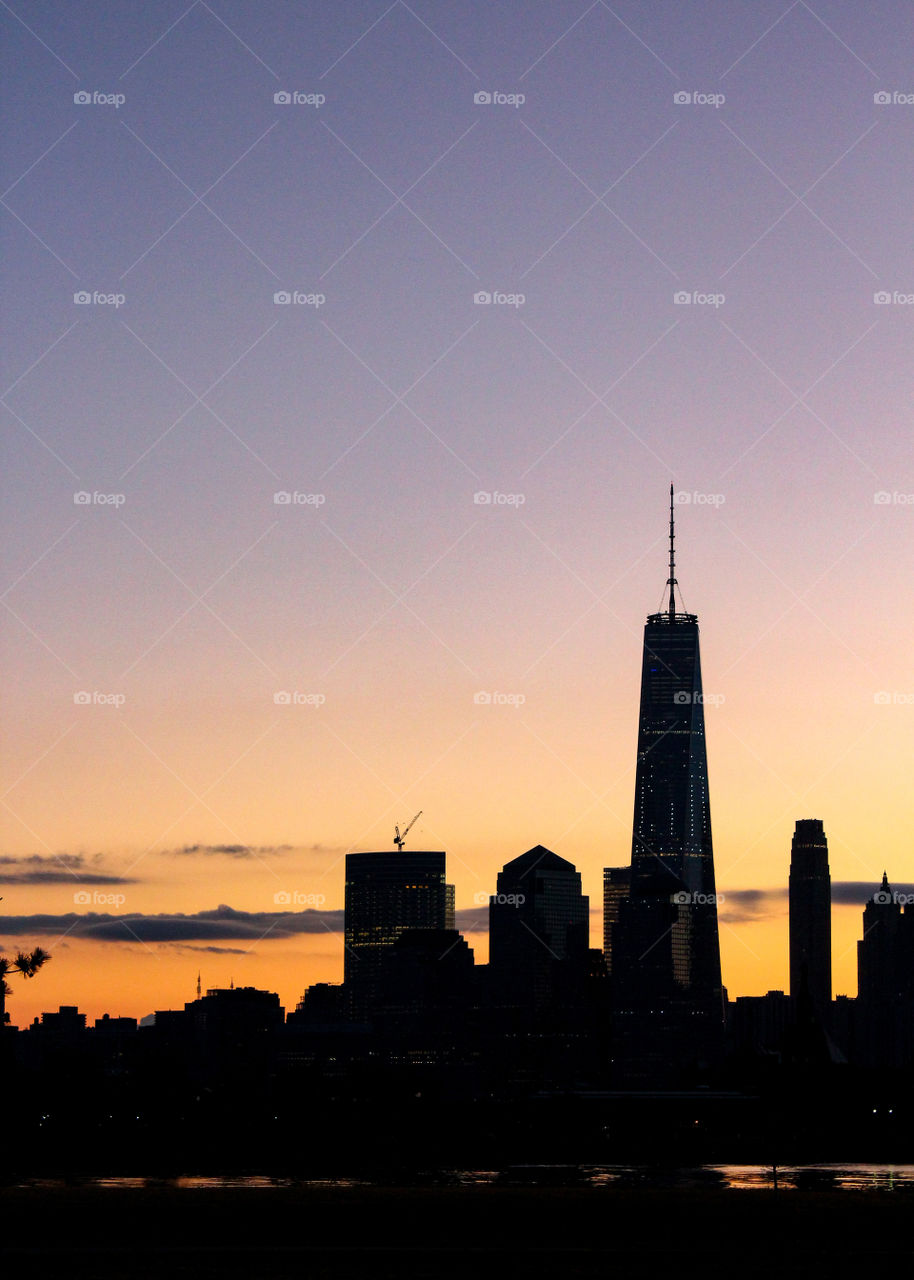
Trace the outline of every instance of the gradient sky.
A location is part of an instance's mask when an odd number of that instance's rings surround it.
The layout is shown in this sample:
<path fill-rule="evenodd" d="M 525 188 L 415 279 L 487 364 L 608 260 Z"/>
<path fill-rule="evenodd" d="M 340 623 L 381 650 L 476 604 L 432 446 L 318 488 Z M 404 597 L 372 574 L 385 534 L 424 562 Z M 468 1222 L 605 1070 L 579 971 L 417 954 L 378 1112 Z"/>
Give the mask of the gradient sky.
<path fill-rule="evenodd" d="M 582 0 L 68 3 L 22 0 L 0 7 L 4 39 L 4 429 L 2 943 L 50 948 L 54 961 L 9 1002 L 15 1023 L 62 1003 L 136 1016 L 192 998 L 195 983 L 269 986 L 291 1008 L 308 982 L 341 979 L 344 852 L 390 846 L 394 827 L 423 809 L 407 847 L 445 849 L 471 946 L 485 960 L 485 899 L 505 861 L 542 842 L 581 869 L 600 945 L 601 867 L 629 862 L 642 624 L 663 596 L 668 483 L 679 492 L 679 576 L 685 605 L 700 618 L 724 978 L 732 996 L 787 986 L 786 878 L 795 819 L 825 821 L 835 893 L 834 990 L 854 994 L 861 904 L 885 869 L 899 885 L 914 878 L 909 790 L 914 700 L 909 634 L 914 488 L 911 424 L 914 316 L 912 11 L 909 3 L 592 3 Z M 133 934 L 73 916 L 127 915 Z M 279 291 L 299 291 L 302 304 L 274 304 Z M 276 492 L 323 499 L 276 504 Z"/>

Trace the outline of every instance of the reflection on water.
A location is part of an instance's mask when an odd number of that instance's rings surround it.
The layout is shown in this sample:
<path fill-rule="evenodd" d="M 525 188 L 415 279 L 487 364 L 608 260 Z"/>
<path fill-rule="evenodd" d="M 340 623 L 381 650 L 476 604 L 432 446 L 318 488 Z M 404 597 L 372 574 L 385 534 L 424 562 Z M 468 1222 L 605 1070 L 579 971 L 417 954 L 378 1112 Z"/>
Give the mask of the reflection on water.
<path fill-rule="evenodd" d="M 816 1164 L 777 1167 L 777 1185 L 781 1188 L 794 1188 L 806 1190 L 873 1190 L 888 1191 L 914 1188 L 914 1165 L 862 1164 Z M 727 1188 L 740 1189 L 769 1188 L 774 1186 L 775 1172 L 771 1166 L 728 1165 L 714 1167 L 723 1175 Z"/>
<path fill-rule="evenodd" d="M 687 1168 L 626 1165 L 517 1165 L 498 1170 L 425 1170 L 389 1177 L 303 1179 L 262 1175 L 224 1176 L 189 1175 L 171 1178 L 151 1177 L 113 1177 L 23 1180 L 15 1185 L 42 1188 L 73 1186 L 149 1189 L 155 1188 L 206 1189 L 340 1188 L 385 1185 L 412 1186 L 514 1186 L 734 1190 L 816 1190 L 891 1191 L 914 1190 L 914 1165 L 864 1164 L 823 1164 L 784 1166 L 730 1164 Z"/>

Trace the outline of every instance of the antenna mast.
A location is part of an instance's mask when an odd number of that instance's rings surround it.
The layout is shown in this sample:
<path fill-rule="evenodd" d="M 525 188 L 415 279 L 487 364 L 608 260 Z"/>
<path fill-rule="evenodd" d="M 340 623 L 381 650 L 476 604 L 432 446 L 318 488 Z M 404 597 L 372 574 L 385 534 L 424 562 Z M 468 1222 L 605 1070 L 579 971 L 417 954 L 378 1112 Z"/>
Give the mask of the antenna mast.
<path fill-rule="evenodd" d="M 670 489 L 670 528 L 669 537 L 670 541 L 669 562 L 669 576 L 667 583 L 670 589 L 668 615 L 670 624 L 674 624 L 676 615 L 675 602 L 675 588 L 678 584 L 675 575 L 675 566 L 674 543 L 675 534 L 674 517 L 674 488 L 671 482 Z"/>

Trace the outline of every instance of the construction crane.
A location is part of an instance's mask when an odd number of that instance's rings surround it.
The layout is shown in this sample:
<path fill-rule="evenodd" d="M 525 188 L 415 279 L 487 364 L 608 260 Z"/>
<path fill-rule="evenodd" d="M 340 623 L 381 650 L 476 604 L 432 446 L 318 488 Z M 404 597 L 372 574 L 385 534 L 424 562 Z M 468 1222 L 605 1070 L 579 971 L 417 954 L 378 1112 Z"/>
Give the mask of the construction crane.
<path fill-rule="evenodd" d="M 395 826 L 395 834 L 394 841 L 401 853 L 404 844 L 406 836 L 411 828 L 423 811 L 419 811 L 405 828 L 401 836 L 399 826 Z"/>

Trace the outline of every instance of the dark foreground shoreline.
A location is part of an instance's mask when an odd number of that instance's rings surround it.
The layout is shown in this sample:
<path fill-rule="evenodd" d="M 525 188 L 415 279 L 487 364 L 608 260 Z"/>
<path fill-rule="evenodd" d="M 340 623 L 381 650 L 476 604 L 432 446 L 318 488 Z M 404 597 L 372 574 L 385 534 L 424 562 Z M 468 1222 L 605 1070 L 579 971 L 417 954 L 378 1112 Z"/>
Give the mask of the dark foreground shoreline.
<path fill-rule="evenodd" d="M 246 1276 L 250 1280 L 284 1280 L 293 1276 L 340 1280 L 489 1275 L 571 1277 L 653 1277 L 703 1269 L 708 1276 L 806 1276 L 825 1267 L 831 1274 L 909 1274 L 914 1250 L 913 1195 L 887 1192 L 733 1191 L 498 1186 L 392 1187 L 341 1186 L 206 1188 L 38 1185 L 0 1188 L 3 1245 L 7 1274 L 129 1280 Z"/>

